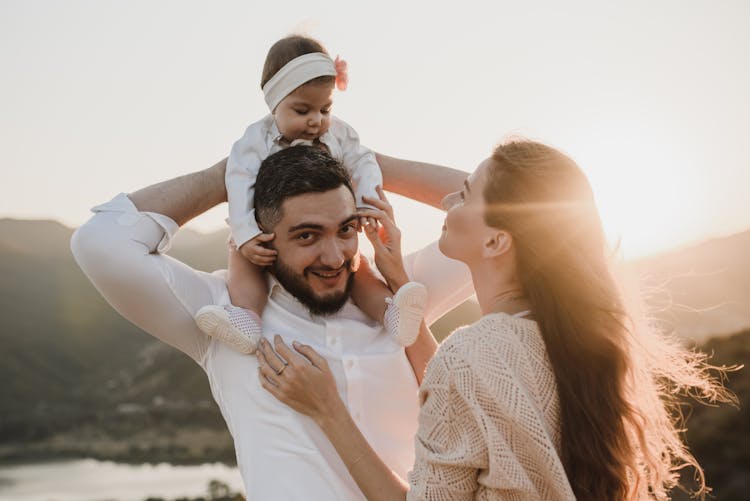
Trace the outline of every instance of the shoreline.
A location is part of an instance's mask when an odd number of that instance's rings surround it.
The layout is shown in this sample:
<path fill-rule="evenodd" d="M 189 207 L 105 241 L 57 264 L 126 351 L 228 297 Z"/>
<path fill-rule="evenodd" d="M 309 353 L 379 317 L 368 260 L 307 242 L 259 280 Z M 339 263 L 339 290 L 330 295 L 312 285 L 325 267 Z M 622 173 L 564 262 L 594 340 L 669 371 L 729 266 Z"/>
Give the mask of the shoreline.
<path fill-rule="evenodd" d="M 245 499 L 243 482 L 238 468 L 218 463 L 209 463 L 193 466 L 179 466 L 162 463 L 133 465 L 90 459 L 69 460 L 0 466 L 0 499 L 19 501 L 47 501 L 54 499 L 65 501 L 105 499 L 115 501 L 204 501 L 208 499 L 219 501 L 240 501 Z"/>
<path fill-rule="evenodd" d="M 0 466 L 19 464 L 35 464 L 54 461 L 91 459 L 101 461 L 110 461 L 123 464 L 158 464 L 165 463 L 176 466 L 189 466 L 212 463 L 219 463 L 232 467 L 236 466 L 236 458 L 233 443 L 228 431 L 224 429 L 190 428 L 181 428 L 163 432 L 147 429 L 124 438 L 112 438 L 99 433 L 95 434 L 76 432 L 59 433 L 41 440 L 30 442 L 17 442 L 0 444 Z"/>

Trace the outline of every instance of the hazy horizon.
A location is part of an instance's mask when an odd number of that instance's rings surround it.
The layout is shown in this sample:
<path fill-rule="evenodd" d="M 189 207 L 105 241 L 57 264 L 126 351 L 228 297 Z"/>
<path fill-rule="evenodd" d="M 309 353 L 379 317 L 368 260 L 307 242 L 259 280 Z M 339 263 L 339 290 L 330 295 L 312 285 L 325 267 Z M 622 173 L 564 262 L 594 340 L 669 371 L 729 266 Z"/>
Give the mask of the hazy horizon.
<path fill-rule="evenodd" d="M 590 178 L 611 241 L 621 240 L 626 258 L 661 252 L 750 228 L 750 210 L 740 187 L 750 185 L 750 144 L 744 137 L 750 105 L 746 89 L 750 88 L 750 32 L 744 28 L 750 9 L 747 2 L 670 1 L 617 4 L 591 1 L 519 3 L 462 3 L 443 7 L 428 3 L 382 2 L 364 6 L 335 0 L 318 6 L 302 1 L 256 8 L 245 2 L 41 1 L 0 0 L 0 58 L 5 76 L 0 82 L 0 160 L 0 217 L 56 220 L 73 228 L 89 218 L 89 208 L 119 193 L 209 166 L 226 155 L 246 126 L 267 114 L 258 83 L 266 51 L 274 41 L 292 32 L 304 32 L 321 40 L 333 55 L 340 54 L 350 65 L 350 88 L 335 96 L 334 113 L 357 128 L 364 145 L 390 155 L 439 163 L 470 171 L 506 136 L 523 135 L 559 147 L 578 162 Z M 409 251 L 437 237 L 443 219 L 438 211 L 396 198 L 394 203 Z M 189 226 L 204 232 L 221 229 L 227 208 L 221 205 Z"/>
<path fill-rule="evenodd" d="M 624 256 L 628 260 L 633 260 L 648 259 L 694 247 L 710 241 L 724 239 L 750 231 L 750 227 L 746 228 L 696 239 L 691 241 L 682 242 L 670 247 L 660 248 L 650 252 L 639 253 L 629 256 Z M 198 225 L 191 221 L 182 228 L 181 231 L 187 230 L 192 231 L 202 236 L 207 236 L 222 231 L 229 232 L 229 227 L 225 226 L 213 227 L 209 225 Z M 4 219 L 9 220 L 22 221 L 31 223 L 38 222 L 50 222 L 57 223 L 71 230 L 75 230 L 79 225 L 71 225 L 57 219 L 51 218 L 34 218 L 16 217 L 4 215 L 0 215 L 0 221 Z M 360 248 L 366 253 L 371 254 L 371 246 L 363 235 L 360 238 Z M 412 246 L 408 249 L 404 248 L 405 252 L 417 249 Z M 613 248 L 617 247 L 618 242 L 615 241 L 611 244 Z"/>

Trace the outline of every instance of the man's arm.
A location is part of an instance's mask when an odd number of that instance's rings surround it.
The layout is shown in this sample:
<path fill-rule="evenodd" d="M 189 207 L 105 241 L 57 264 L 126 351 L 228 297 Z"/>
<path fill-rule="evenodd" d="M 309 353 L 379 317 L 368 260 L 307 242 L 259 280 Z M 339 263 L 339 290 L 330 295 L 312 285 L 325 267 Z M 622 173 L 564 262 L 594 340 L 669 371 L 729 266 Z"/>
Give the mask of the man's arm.
<path fill-rule="evenodd" d="M 389 157 L 376 152 L 376 157 L 383 173 L 384 189 L 426 204 L 442 210 L 441 201 L 448 194 L 460 190 L 461 186 L 468 175 L 466 172 L 444 166 Z"/>
<path fill-rule="evenodd" d="M 224 184 L 225 160 L 210 168 L 147 187 L 127 196 L 120 194 L 112 200 L 95 208 L 93 217 L 75 232 L 71 241 L 72 252 L 80 267 L 110 305 L 128 320 L 155 337 L 187 354 L 202 365 L 211 340 L 198 329 L 193 318 L 198 309 L 202 306 L 228 300 L 225 283 L 222 278 L 199 272 L 180 262 L 162 255 L 178 226 L 226 199 Z"/>
<path fill-rule="evenodd" d="M 227 162 L 226 158 L 209 168 L 175 178 L 143 188 L 129 195 L 130 201 L 142 212 L 153 212 L 167 216 L 181 226 L 191 219 L 205 212 L 211 208 L 227 200 L 227 196 L 224 179 Z"/>

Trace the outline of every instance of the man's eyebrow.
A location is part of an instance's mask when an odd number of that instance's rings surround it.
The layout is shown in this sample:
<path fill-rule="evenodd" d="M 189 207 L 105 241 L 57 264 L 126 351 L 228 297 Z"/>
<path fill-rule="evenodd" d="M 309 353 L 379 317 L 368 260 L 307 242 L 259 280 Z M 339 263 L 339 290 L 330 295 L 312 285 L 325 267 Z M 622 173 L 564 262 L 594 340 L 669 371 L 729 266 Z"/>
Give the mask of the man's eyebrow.
<path fill-rule="evenodd" d="M 355 214 L 353 214 L 341 222 L 339 226 L 342 227 L 352 222 L 353 221 L 357 220 L 358 216 Z"/>
<path fill-rule="evenodd" d="M 293 226 L 288 229 L 288 233 L 292 233 L 296 231 L 304 229 L 311 230 L 323 230 L 323 226 L 315 223 L 304 222 L 297 225 Z"/>
<path fill-rule="evenodd" d="M 288 233 L 292 233 L 301 230 L 312 230 L 323 231 L 325 226 L 317 223 L 308 222 L 304 222 L 293 226 L 288 229 Z M 340 223 L 339 222 L 339 227 L 342 227 L 348 224 L 357 219 L 358 216 L 356 214 L 352 214 L 347 218 Z"/>

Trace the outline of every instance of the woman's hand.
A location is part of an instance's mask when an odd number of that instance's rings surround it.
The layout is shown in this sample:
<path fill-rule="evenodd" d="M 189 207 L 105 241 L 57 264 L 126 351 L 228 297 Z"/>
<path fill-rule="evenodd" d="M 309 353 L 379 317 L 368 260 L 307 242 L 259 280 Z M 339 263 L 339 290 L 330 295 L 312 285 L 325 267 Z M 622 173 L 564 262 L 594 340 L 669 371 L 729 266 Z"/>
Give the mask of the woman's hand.
<path fill-rule="evenodd" d="M 274 347 L 265 339 L 261 340 L 257 356 L 259 364 L 261 385 L 278 399 L 293 409 L 310 417 L 320 425 L 323 418 L 330 418 L 338 412 L 347 412 L 337 390 L 335 381 L 326 360 L 310 347 L 294 342 L 294 350 L 288 347 L 277 334 L 274 338 Z"/>
<path fill-rule="evenodd" d="M 408 487 L 377 455 L 360 431 L 339 395 L 331 372 L 326 361 L 309 346 L 293 343 L 293 352 L 278 335 L 274 337 L 275 352 L 268 340 L 262 339 L 257 355 L 261 373 L 260 378 L 262 386 L 282 402 L 299 412 L 310 416 L 328 438 L 367 499 L 384 500 L 405 499 Z"/>
<path fill-rule="evenodd" d="M 375 263 L 388 285 L 394 293 L 409 280 L 404 268 L 401 250 L 401 233 L 395 222 L 393 210 L 382 189 L 378 185 L 377 190 L 379 198 L 363 197 L 363 201 L 377 208 L 377 210 L 367 209 L 360 210 L 360 215 L 378 221 L 378 225 L 369 224 L 364 227 L 365 234 L 373 246 Z"/>

